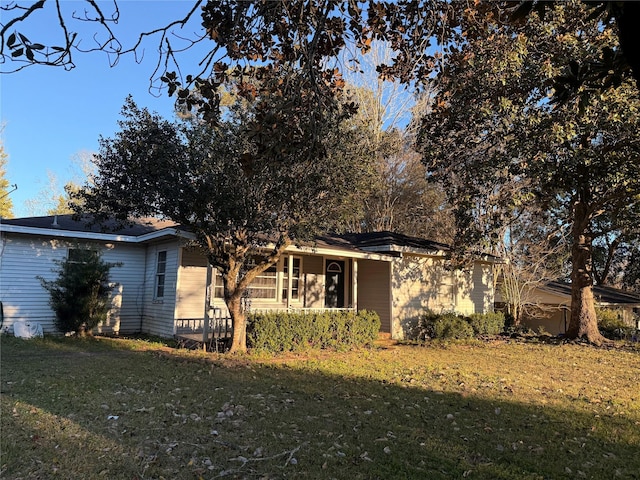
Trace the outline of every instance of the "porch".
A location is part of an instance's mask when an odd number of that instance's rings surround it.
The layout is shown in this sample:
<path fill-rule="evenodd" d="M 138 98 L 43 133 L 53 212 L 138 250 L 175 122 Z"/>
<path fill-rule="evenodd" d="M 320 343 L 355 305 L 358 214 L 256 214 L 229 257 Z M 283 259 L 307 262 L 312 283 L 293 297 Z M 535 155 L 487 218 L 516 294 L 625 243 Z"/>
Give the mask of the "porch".
<path fill-rule="evenodd" d="M 226 310 L 216 307 L 211 309 L 211 316 L 207 318 L 178 318 L 175 322 L 175 337 L 180 347 L 190 349 L 202 349 L 206 351 L 223 352 L 230 347 L 233 331 L 231 318 L 227 315 Z M 285 311 L 293 313 L 311 314 L 337 311 L 348 312 L 357 312 L 356 308 L 352 307 L 336 308 L 295 308 L 291 307 L 279 309 L 253 309 L 252 311 L 258 313 L 273 311 Z"/>
<path fill-rule="evenodd" d="M 223 312 L 221 308 L 216 307 L 211 309 L 210 316 L 202 318 L 177 318 L 175 321 L 175 337 L 180 347 L 190 349 L 201 349 L 208 351 L 223 352 L 229 348 L 233 332 L 231 318 Z"/>

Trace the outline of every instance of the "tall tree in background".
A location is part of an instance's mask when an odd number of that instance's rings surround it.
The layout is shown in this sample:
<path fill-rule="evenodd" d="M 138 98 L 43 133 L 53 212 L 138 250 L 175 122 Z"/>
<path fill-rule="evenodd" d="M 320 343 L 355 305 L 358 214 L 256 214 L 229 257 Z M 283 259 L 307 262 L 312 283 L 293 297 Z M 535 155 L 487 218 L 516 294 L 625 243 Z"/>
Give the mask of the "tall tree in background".
<path fill-rule="evenodd" d="M 47 215 L 61 215 L 74 213 L 74 204 L 78 202 L 77 194 L 83 184 L 87 183 L 91 183 L 91 179 L 95 172 L 95 166 L 93 163 L 93 153 L 86 151 L 80 151 L 71 158 L 71 176 L 61 188 L 58 176 L 53 171 L 47 171 L 47 183 L 40 189 L 35 197 L 26 200 L 25 203 L 30 216 Z"/>
<path fill-rule="evenodd" d="M 133 217 L 153 216 L 174 220 L 191 231 L 213 267 L 221 273 L 224 285 L 224 298 L 233 322 L 232 352 L 246 350 L 246 320 L 242 299 L 252 281 L 268 268 L 276 263 L 286 248 L 294 242 L 308 240 L 332 227 L 341 216 L 342 200 L 358 189 L 366 153 L 358 130 L 347 126 L 323 124 L 322 131 L 308 130 L 308 135 L 322 134 L 322 151 L 308 152 L 301 148 L 292 149 L 287 144 L 267 146 L 265 139 L 255 133 L 255 117 L 261 113 L 242 101 L 229 109 L 215 129 L 196 119 L 186 123 L 172 123 L 137 107 L 130 98 L 124 107 L 119 131 L 114 138 L 100 139 L 100 153 L 95 157 L 98 170 L 94 184 L 81 193 L 82 211 L 93 214 L 97 219 L 115 217 L 123 221 Z M 277 127 L 271 123 L 264 125 L 265 130 Z M 285 109 L 289 99 L 281 99 Z"/>
<path fill-rule="evenodd" d="M 568 259 L 567 236 L 562 225 L 555 225 L 553 212 L 530 209 L 516 209 L 502 230 L 500 235 L 503 241 L 496 244 L 495 251 L 502 261 L 496 265 L 496 273 L 497 287 L 506 310 L 512 317 L 514 327 L 519 327 L 525 318 L 543 317 L 548 314 L 548 308 L 540 301 L 538 289 L 551 281 L 566 277 L 566 266 Z"/>
<path fill-rule="evenodd" d="M 8 160 L 8 156 L 4 149 L 4 142 L 0 139 L 0 218 L 13 218 L 13 203 L 10 197 L 11 188 L 9 180 L 6 177 L 6 167 Z M 2 133 L 2 129 L 0 129 L 0 134 Z"/>
<path fill-rule="evenodd" d="M 413 145 L 415 140 L 414 116 L 420 117 L 428 107 L 429 94 L 423 94 L 418 102 L 410 87 L 393 78 L 381 79 L 376 69 L 378 65 L 391 63 L 395 53 L 387 42 L 373 42 L 369 51 L 364 54 L 347 50 L 343 55 L 345 67 L 345 78 L 350 96 L 359 107 L 352 121 L 367 131 L 369 148 L 373 161 L 369 184 L 360 193 L 359 202 L 352 211 L 352 215 L 346 228 L 352 232 L 391 231 L 427 238 L 446 243 L 452 240 L 453 222 L 444 194 L 439 186 L 426 180 L 426 170 Z M 357 58 L 357 63 L 349 62 L 353 58 Z"/>
<path fill-rule="evenodd" d="M 592 287 L 594 278 L 592 254 L 596 220 L 606 215 L 611 224 L 598 235 L 610 235 L 626 225 L 619 220 L 633 218 L 640 198 L 640 140 L 637 135 L 640 125 L 640 104 L 636 86 L 627 82 L 577 103 L 551 104 L 545 85 L 560 73 L 561 67 L 574 57 L 586 57 L 605 48 L 616 48 L 617 38 L 611 30 L 601 28 L 596 20 L 588 20 L 583 5 L 572 1 L 548 11 L 543 21 L 535 14 L 528 15 L 525 25 L 515 26 L 502 22 L 498 9 L 461 12 L 466 40 L 445 50 L 444 67 L 438 78 L 439 92 L 431 114 L 424 117 L 420 139 L 430 177 L 445 182 L 449 199 L 455 206 L 460 236 L 469 244 L 501 242 L 500 229 L 513 215 L 514 209 L 534 207 L 545 211 L 553 204 L 558 215 L 552 222 L 566 224 L 571 234 L 572 313 L 567 335 L 571 338 L 584 337 L 595 344 L 603 341 L 597 327 Z"/>

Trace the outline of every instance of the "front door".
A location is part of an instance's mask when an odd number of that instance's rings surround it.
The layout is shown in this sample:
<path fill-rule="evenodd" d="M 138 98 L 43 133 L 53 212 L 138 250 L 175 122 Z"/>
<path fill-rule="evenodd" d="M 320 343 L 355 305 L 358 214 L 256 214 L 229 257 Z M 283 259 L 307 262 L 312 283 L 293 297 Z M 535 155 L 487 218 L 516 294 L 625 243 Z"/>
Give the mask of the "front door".
<path fill-rule="evenodd" d="M 325 308 L 344 308 L 344 277 L 345 279 L 344 270 L 345 266 L 344 261 L 332 260 L 326 260 L 325 275 Z"/>

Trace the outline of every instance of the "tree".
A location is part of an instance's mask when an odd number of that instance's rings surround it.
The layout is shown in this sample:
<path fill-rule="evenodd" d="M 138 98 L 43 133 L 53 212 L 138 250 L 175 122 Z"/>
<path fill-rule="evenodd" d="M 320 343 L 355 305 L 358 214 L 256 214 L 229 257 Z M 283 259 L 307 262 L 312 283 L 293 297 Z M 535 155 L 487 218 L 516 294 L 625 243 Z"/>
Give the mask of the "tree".
<path fill-rule="evenodd" d="M 17 186 L 10 186 L 9 182 L 6 176 L 7 155 L 4 149 L 4 145 L 2 141 L 0 141 L 0 218 L 13 218 L 13 203 L 11 197 L 10 199 L 11 188 L 15 189 Z"/>
<path fill-rule="evenodd" d="M 557 75 L 566 61 L 617 46 L 617 36 L 594 21 L 588 21 L 583 5 L 572 2 L 557 6 L 542 19 L 533 13 L 523 25 L 504 24 L 498 10 L 478 16 L 471 10 L 464 12 L 461 28 L 466 32 L 466 40 L 446 49 L 443 69 L 438 78 L 439 91 L 431 114 L 423 119 L 420 141 L 430 177 L 444 182 L 450 200 L 455 206 L 460 239 L 465 238 L 468 244 L 497 244 L 501 241 L 500 230 L 517 211 L 534 207 L 543 211 L 554 207 L 556 225 L 565 224 L 571 233 L 572 314 L 567 334 L 570 338 L 584 337 L 594 343 L 601 343 L 593 302 L 593 235 L 608 235 L 624 226 L 617 220 L 632 218 L 640 199 L 640 180 L 636 172 L 640 169 L 640 144 L 636 134 L 640 123 L 638 91 L 627 81 L 583 102 L 551 105 L 548 91 L 541 87 Z M 611 222 L 609 230 L 595 232 L 594 221 L 606 215 Z"/>
<path fill-rule="evenodd" d="M 588 101 L 587 97 L 594 91 L 607 90 L 611 85 L 619 86 L 626 75 L 630 75 L 635 79 L 637 87 L 640 88 L 640 31 L 636 28 L 640 17 L 640 3 L 628 1 L 584 1 L 586 6 L 585 15 L 586 20 L 601 19 L 603 28 L 611 28 L 614 24 L 618 39 L 618 48 L 607 46 L 581 57 L 569 59 L 568 68 L 554 78 L 555 100 L 562 102 L 574 97 L 585 98 L 580 101 Z M 535 12 L 543 19 L 548 9 L 553 9 L 555 4 L 563 2 L 533 0 L 525 1 L 503 1 L 505 11 L 510 12 L 511 20 L 516 22 L 524 20 L 531 12 Z"/>
<path fill-rule="evenodd" d="M 73 213 L 73 204 L 79 201 L 75 195 L 80 189 L 85 182 L 90 183 L 95 171 L 95 166 L 93 163 L 93 153 L 86 151 L 81 151 L 72 156 L 70 171 L 71 175 L 62 188 L 60 186 L 60 182 L 58 177 L 53 171 L 47 171 L 47 183 L 40 189 L 35 197 L 26 200 L 25 204 L 30 215 L 61 215 Z"/>
<path fill-rule="evenodd" d="M 70 249 L 68 258 L 63 261 L 56 261 L 58 277 L 50 282 L 42 277 L 38 277 L 42 285 L 50 294 L 50 304 L 56 316 L 55 324 L 59 331 L 66 333 L 73 332 L 81 336 L 87 335 L 100 323 L 107 319 L 110 308 L 110 294 L 115 286 L 109 283 L 109 274 L 111 268 L 120 264 L 103 262 L 99 251 L 95 249 L 78 248 Z"/>
<path fill-rule="evenodd" d="M 366 54 L 346 51 L 343 55 L 345 65 L 350 65 L 349 58 L 357 58 L 357 64 L 347 69 L 345 73 L 349 95 L 359 107 L 351 121 L 368 131 L 367 141 L 373 160 L 368 185 L 360 191 L 359 201 L 354 206 L 351 217 L 346 228 L 352 232 L 375 231 L 392 231 L 449 242 L 452 237 L 452 217 L 445 203 L 444 195 L 438 185 L 427 182 L 425 168 L 413 146 L 415 130 L 412 116 L 420 116 L 428 107 L 428 93 L 422 94 L 418 102 L 410 87 L 392 79 L 381 80 L 376 69 L 378 65 L 390 63 L 394 55 L 390 46 L 383 42 L 374 42 Z"/>
<path fill-rule="evenodd" d="M 181 105 L 197 105 L 203 117 L 212 122 L 217 120 L 220 107 L 221 88 L 232 79 L 245 85 L 248 80 L 258 81 L 275 96 L 288 89 L 288 83 L 269 82 L 264 80 L 277 78 L 282 69 L 295 69 L 303 80 L 297 84 L 297 101 L 306 103 L 308 116 L 316 122 L 340 109 L 349 112 L 345 105 L 337 105 L 343 81 L 338 62 L 347 43 L 366 53 L 375 39 L 388 42 L 396 53 L 389 63 L 377 66 L 384 78 L 398 78 L 406 82 L 416 77 L 426 77 L 433 68 L 433 57 L 425 53 L 435 35 L 446 40 L 455 30 L 455 20 L 447 15 L 450 8 L 446 3 L 433 0 L 417 0 L 398 2 L 354 2 L 350 0 L 301 0 L 242 2 L 197 1 L 184 3 L 184 13 L 168 24 L 140 34 L 137 41 L 127 47 L 121 43 L 115 29 L 121 17 L 117 0 L 108 9 L 91 0 L 85 0 L 82 9 L 59 2 L 11 2 L 2 6 L 5 20 L 0 29 L 0 56 L 4 61 L 5 71 L 15 71 L 33 65 L 41 65 L 74 68 L 73 55 L 78 52 L 102 51 L 107 53 L 114 66 L 124 54 L 141 54 L 147 40 L 156 39 L 159 56 L 156 70 L 151 74 L 152 84 L 162 82 Z M 180 51 L 211 41 L 198 65 L 180 66 Z M 48 12 L 54 24 L 46 41 L 41 33 L 29 31 L 29 19 Z M 240 95 L 252 98 L 253 88 L 240 88 Z M 86 31 L 87 27 L 95 27 L 84 41 L 78 30 Z"/>
<path fill-rule="evenodd" d="M 506 224 L 501 235 L 504 240 L 496 245 L 496 253 L 503 262 L 496 264 L 496 276 L 499 290 L 507 311 L 512 316 L 513 326 L 519 327 L 525 318 L 533 318 L 547 315 L 548 308 L 541 304 L 536 290 L 550 281 L 564 277 L 568 253 L 566 233 L 560 228 L 554 228 L 552 216 L 545 212 L 520 211 Z"/>
<path fill-rule="evenodd" d="M 308 135 L 321 134 L 322 150 L 314 149 L 320 160 L 305 149 L 312 145 L 269 144 L 268 137 L 278 125 L 278 100 L 272 104 L 272 122 L 263 123 L 264 133 L 256 134 L 255 119 L 264 113 L 265 104 L 258 102 L 255 108 L 242 102 L 237 103 L 225 113 L 225 117 L 214 129 L 197 117 L 188 122 L 170 122 L 137 106 L 130 98 L 123 108 L 120 130 L 114 137 L 100 139 L 100 150 L 95 159 L 98 170 L 94 183 L 78 195 L 83 201 L 82 211 L 92 213 L 98 219 L 114 216 L 124 222 L 131 217 L 155 216 L 174 220 L 190 230 L 210 262 L 222 275 L 225 301 L 233 323 L 232 352 L 246 350 L 246 319 L 242 299 L 252 281 L 276 262 L 287 247 L 294 242 L 311 239 L 317 234 L 325 231 L 341 217 L 342 198 L 357 190 L 366 156 L 359 144 L 360 131 L 348 126 L 321 125 L 322 131 L 308 131 Z M 285 108 L 289 108 L 289 99 L 282 99 Z"/>
<path fill-rule="evenodd" d="M 183 11 L 165 25 L 140 33 L 133 45 L 122 45 L 116 27 L 122 19 L 118 0 L 108 7 L 90 0 L 82 1 L 82 8 L 62 2 L 40 0 L 35 2 L 5 2 L 1 6 L 4 22 L 0 24 L 0 57 L 4 72 L 18 71 L 34 64 L 74 69 L 74 53 L 106 52 L 112 65 L 116 65 L 123 54 L 142 55 L 147 41 L 154 38 L 159 58 L 151 81 L 162 79 L 168 84 L 170 93 L 178 91 L 180 102 L 193 100 L 183 86 L 199 84 L 207 91 L 201 101 L 205 111 L 217 110 L 219 99 L 217 91 L 225 71 L 225 58 L 235 65 L 233 75 L 265 76 L 282 64 L 296 64 L 306 70 L 313 90 L 339 80 L 338 71 L 330 67 L 344 46 L 350 44 L 366 53 L 375 39 L 388 41 L 396 55 L 378 67 L 382 76 L 400 78 L 404 81 L 426 79 L 439 65 L 438 57 L 427 53 L 433 41 L 444 47 L 465 32 L 457 27 L 465 9 L 491 10 L 496 5 L 468 1 L 455 4 L 433 0 L 405 0 L 398 2 L 353 2 L 349 0 L 293 0 L 245 2 L 222 2 L 198 0 L 182 3 Z M 586 56 L 572 58 L 567 69 L 555 78 L 556 98 L 560 100 L 592 90 L 606 89 L 631 74 L 640 86 L 640 34 L 635 27 L 640 19 L 640 7 L 636 2 L 596 1 L 586 3 L 591 7 L 583 13 L 583 19 L 599 18 L 603 29 L 616 32 L 620 47 L 603 49 Z M 499 2 L 502 11 L 509 14 L 512 22 L 522 22 L 533 12 L 543 16 L 559 2 L 510 0 Z M 197 73 L 179 79 L 181 52 L 211 39 L 215 43 L 204 55 Z M 30 19 L 48 13 L 52 24 L 45 41 L 41 32 L 30 30 Z M 243 62 L 254 63 L 247 70 Z M 88 26 L 94 27 L 93 31 L 85 32 Z"/>
<path fill-rule="evenodd" d="M 427 181 L 426 170 L 421 157 L 408 142 L 402 132 L 388 132 L 382 137 L 381 144 L 371 149 L 373 162 L 369 183 L 359 193 L 359 208 L 355 208 L 346 229 L 353 232 L 393 231 L 408 235 L 431 239 L 446 243 L 452 242 L 453 236 L 453 217 L 446 201 L 445 195 L 439 185 Z"/>

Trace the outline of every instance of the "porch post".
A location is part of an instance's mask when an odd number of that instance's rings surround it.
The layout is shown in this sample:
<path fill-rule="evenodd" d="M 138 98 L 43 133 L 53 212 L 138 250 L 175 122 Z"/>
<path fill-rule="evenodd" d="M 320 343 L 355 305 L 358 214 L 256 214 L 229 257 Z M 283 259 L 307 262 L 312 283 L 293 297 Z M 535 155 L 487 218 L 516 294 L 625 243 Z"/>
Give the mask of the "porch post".
<path fill-rule="evenodd" d="M 288 268 L 288 274 L 287 281 L 288 279 L 287 290 L 287 309 L 289 309 L 291 305 L 292 301 L 293 272 L 294 260 L 293 255 L 288 255 L 287 259 L 288 263 L 287 270 Z"/>
<path fill-rule="evenodd" d="M 206 347 L 208 340 L 209 329 L 210 319 L 211 299 L 212 295 L 211 288 L 212 276 L 212 267 L 210 263 L 207 263 L 206 281 L 205 296 L 204 315 L 203 330 L 203 347 L 206 352 Z"/>
<path fill-rule="evenodd" d="M 358 261 L 355 257 L 352 261 L 353 276 L 352 287 L 353 292 L 352 293 L 353 307 L 357 312 L 358 308 L 358 293 L 357 295 L 358 289 Z"/>

